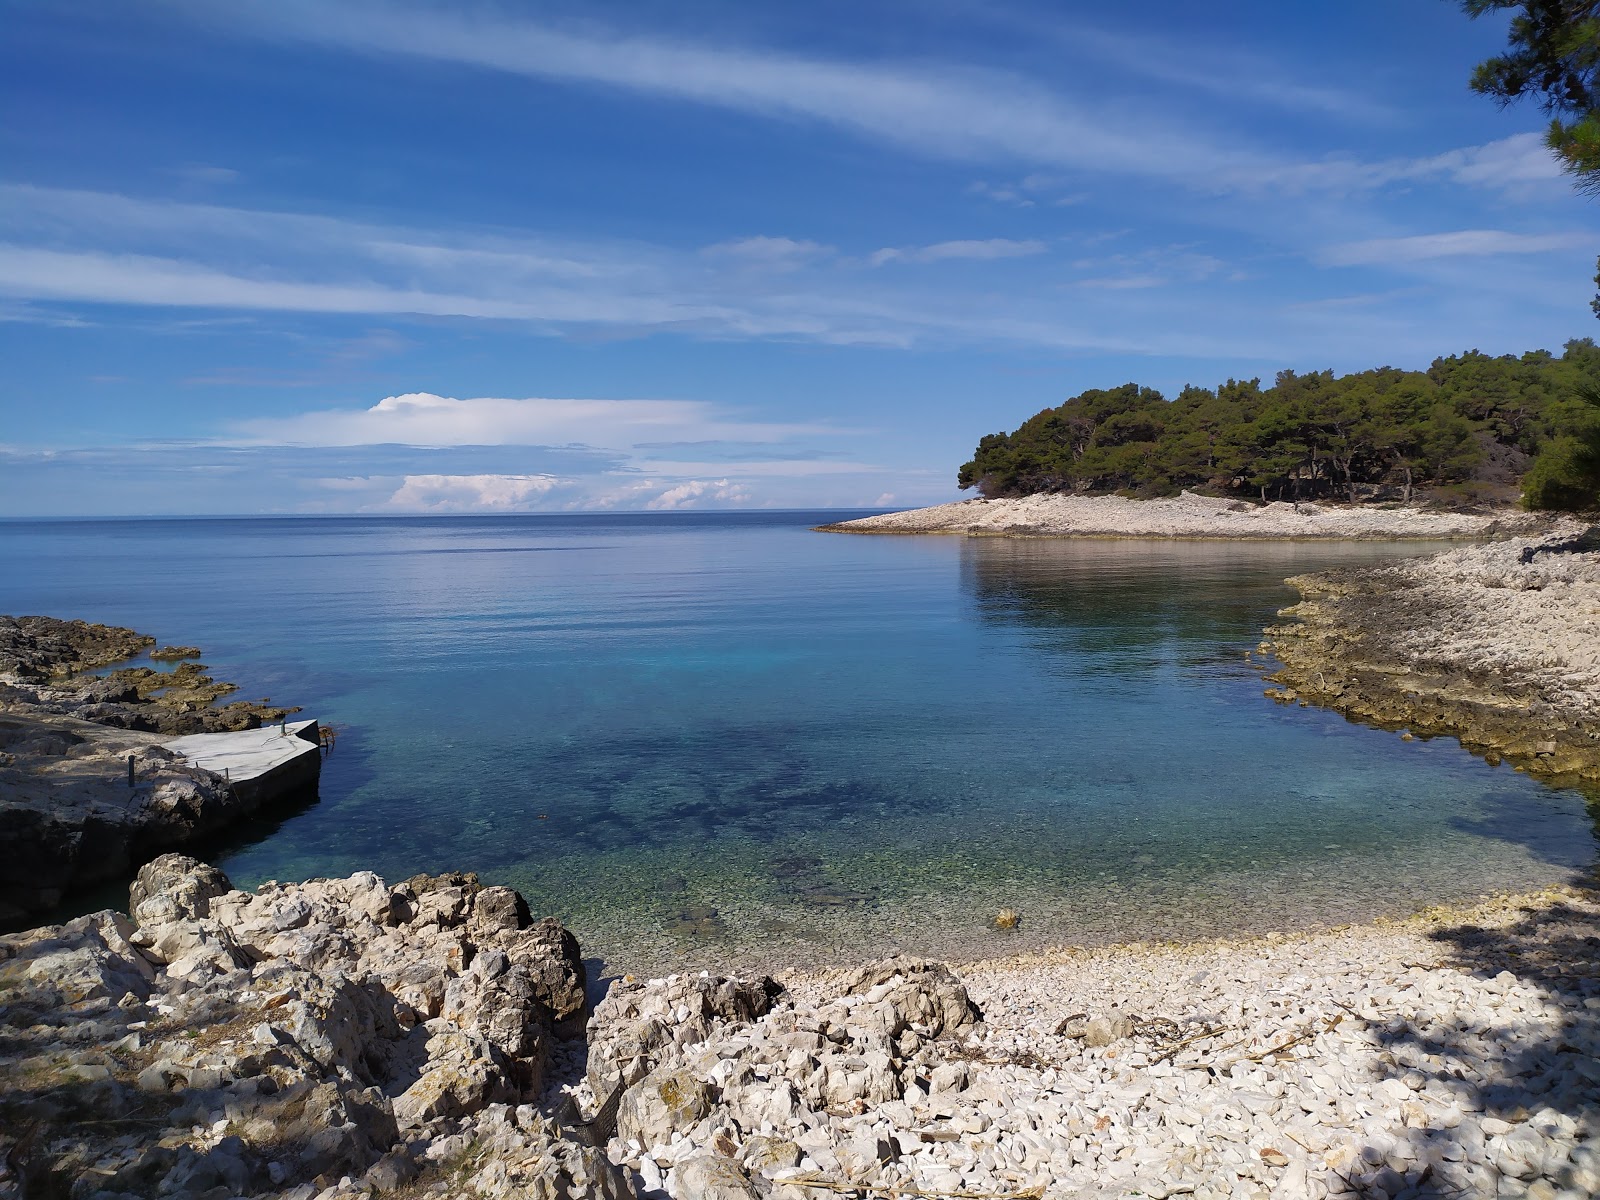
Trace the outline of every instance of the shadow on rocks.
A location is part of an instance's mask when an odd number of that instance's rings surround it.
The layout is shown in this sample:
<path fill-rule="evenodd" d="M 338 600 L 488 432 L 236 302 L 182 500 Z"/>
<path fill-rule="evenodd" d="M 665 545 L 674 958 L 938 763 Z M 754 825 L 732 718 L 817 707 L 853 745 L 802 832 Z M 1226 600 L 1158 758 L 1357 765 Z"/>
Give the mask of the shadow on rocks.
<path fill-rule="evenodd" d="M 1583 1200 L 1600 1192 L 1600 886 L 1592 877 L 1549 902 L 1509 903 L 1489 923 L 1452 925 L 1429 934 L 1441 953 L 1437 964 L 1419 964 L 1392 989 L 1381 989 L 1367 999 L 1376 1012 L 1361 1013 L 1387 1075 L 1373 1089 L 1400 1105 L 1406 1132 L 1396 1139 L 1379 1133 L 1331 1168 L 1348 1183 L 1348 1195 L 1363 1197 L 1535 1197 L 1539 1200 Z"/>

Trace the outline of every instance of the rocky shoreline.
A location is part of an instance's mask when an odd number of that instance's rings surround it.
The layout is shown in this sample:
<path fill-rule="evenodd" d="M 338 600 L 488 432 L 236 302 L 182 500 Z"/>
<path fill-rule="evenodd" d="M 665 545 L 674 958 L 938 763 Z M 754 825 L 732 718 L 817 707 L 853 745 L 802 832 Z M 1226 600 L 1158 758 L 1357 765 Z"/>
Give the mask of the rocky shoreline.
<path fill-rule="evenodd" d="M 419 876 L 392 886 L 371 873 L 240 891 L 215 867 L 169 852 L 139 870 L 125 915 L 107 911 L 0 940 L 0 1198 L 290 1197 L 792 1200 L 900 1195 L 998 1200 L 1193 1196 L 1198 1200 L 1344 1200 L 1446 1196 L 1575 1200 L 1600 1194 L 1600 894 L 1589 877 L 1536 894 L 1333 930 L 1175 945 L 1131 944 L 952 965 L 909 959 L 747 978 L 697 973 L 595 980 L 575 938 L 554 919 L 537 919 L 519 893 L 465 875 Z M 1292 581 L 1305 597 L 1261 646 L 1281 662 L 1275 699 L 1335 706 L 1362 720 L 1459 737 L 1470 748 L 1556 778 L 1600 775 L 1600 731 L 1589 716 L 1600 693 L 1600 541 L 1570 529 Z M 56 638 L 13 639 L 0 728 L 81 729 L 85 742 L 140 735 L 73 715 L 85 707 L 149 704 L 104 698 L 78 673 L 129 647 L 126 630 Z"/>
<path fill-rule="evenodd" d="M 155 645 L 154 639 L 129 629 L 35 616 L 0 618 L 0 839 L 8 858 L 0 875 L 0 927 L 15 927 L 27 914 L 48 911 L 70 894 L 97 883 L 125 877 L 157 852 L 221 831 L 260 806 L 259 794 L 233 786 L 223 775 L 194 766 L 163 742 L 173 736 L 243 730 L 281 721 L 299 709 L 272 705 L 269 700 L 217 703 L 238 689 L 207 674 L 193 647 L 170 647 L 152 654 L 178 663 L 169 672 L 142 665 L 95 673 L 139 655 Z"/>
<path fill-rule="evenodd" d="M 1600 533 L 1571 526 L 1553 534 L 1454 550 L 1437 556 L 1298 576 L 1288 581 L 1304 598 L 1280 615 L 1292 619 L 1269 628 L 1260 649 L 1282 664 L 1270 678 L 1280 685 L 1266 693 L 1281 702 L 1324 705 L 1363 721 L 1421 736 L 1450 735 L 1475 754 L 1548 778 L 1600 779 Z"/>
<path fill-rule="evenodd" d="M 237 892 L 215 868 L 169 853 L 139 872 L 127 917 L 107 912 L 0 940 L 0 1196 L 119 1200 L 131 1196 L 482 1197 L 822 1200 L 831 1196 L 1300 1198 L 1447 1195 L 1574 1200 L 1600 1192 L 1600 897 L 1583 886 L 1363 927 L 1184 946 L 1132 945 L 954 967 L 901 958 L 850 970 L 744 979 L 695 974 L 613 980 L 596 1006 L 578 943 L 555 920 L 536 920 L 516 893 L 466 876 L 418 877 L 392 887 L 371 874 Z"/>
<path fill-rule="evenodd" d="M 1506 509 L 1489 512 L 1458 512 L 1399 505 L 1255 504 L 1185 492 L 1176 498 L 1136 500 L 1121 497 L 1048 494 L 991 500 L 977 499 L 819 526 L 820 531 L 871 534 L 937 533 L 1021 537 L 1144 538 L 1210 540 L 1471 540 L 1542 532 L 1560 524 L 1550 516 Z"/>

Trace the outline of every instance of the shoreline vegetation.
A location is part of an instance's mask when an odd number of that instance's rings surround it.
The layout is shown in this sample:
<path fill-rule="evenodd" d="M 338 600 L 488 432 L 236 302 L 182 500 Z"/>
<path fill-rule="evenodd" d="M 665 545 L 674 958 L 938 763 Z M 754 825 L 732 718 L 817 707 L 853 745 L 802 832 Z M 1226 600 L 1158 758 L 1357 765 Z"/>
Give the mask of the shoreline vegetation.
<path fill-rule="evenodd" d="M 1588 338 L 1569 341 L 1559 357 L 1542 350 L 1493 358 L 1476 351 L 1435 360 L 1425 372 L 1384 367 L 1350 374 L 1279 372 L 1271 385 L 1231 379 L 1215 389 L 1188 386 L 1172 399 L 1133 383 L 1110 389 L 1090 389 L 1030 418 L 1014 431 L 986 435 L 958 473 L 957 483 L 989 499 L 1050 493 L 1120 494 L 1149 499 L 1195 488 L 1234 499 L 1380 501 L 1436 500 L 1452 505 L 1521 501 L 1530 509 L 1578 510 L 1600 502 L 1600 348 Z"/>
<path fill-rule="evenodd" d="M 1318 1200 L 1447 1195 L 1577 1199 L 1600 1191 L 1600 890 L 1590 874 L 1541 892 L 1347 927 L 1180 945 L 1142 943 L 1011 956 L 997 927 L 994 959 L 951 965 L 909 959 L 753 976 L 592 979 L 577 939 L 511 891 L 467 875 L 419 876 L 392 887 L 370 873 L 237 892 L 219 870 L 169 853 L 140 869 L 127 908 L 0 938 L 0 1196 L 269 1195 L 318 1200 L 365 1195 L 753 1200 L 869 1196 Z M 1575 522 L 1525 515 L 1366 509 L 1393 523 L 1330 536 L 1504 539 L 1423 558 L 1294 578 L 1303 598 L 1264 634 L 1279 703 L 1322 703 L 1387 728 L 1458 737 L 1469 750 L 1561 781 L 1600 778 L 1592 711 L 1600 690 L 1600 540 Z M 1252 518 L 1202 498 L 1143 503 L 1096 497 L 1097 511 L 1160 503 L 1206 522 Z M 1343 511 L 1282 505 L 1273 521 L 1329 521 Z"/>

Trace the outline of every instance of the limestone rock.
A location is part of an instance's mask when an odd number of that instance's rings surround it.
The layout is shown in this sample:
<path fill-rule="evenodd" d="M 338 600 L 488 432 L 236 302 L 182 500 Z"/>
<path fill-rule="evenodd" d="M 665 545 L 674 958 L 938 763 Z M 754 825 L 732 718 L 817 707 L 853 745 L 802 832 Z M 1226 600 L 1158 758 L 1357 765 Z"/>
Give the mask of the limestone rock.
<path fill-rule="evenodd" d="M 704 1153 L 690 1158 L 677 1167 L 677 1188 L 679 1195 L 705 1200 L 760 1200 L 761 1193 L 757 1191 L 748 1173 L 733 1160 Z"/>
<path fill-rule="evenodd" d="M 669 1141 L 674 1131 L 683 1131 L 706 1115 L 710 1108 L 711 1098 L 707 1085 L 682 1067 L 658 1069 L 628 1089 L 622 1098 L 617 1115 L 617 1134 L 625 1139 L 636 1138 L 646 1145 Z"/>
<path fill-rule="evenodd" d="M 917 1027 L 933 1038 L 976 1022 L 977 1013 L 961 981 L 943 965 L 915 959 L 895 958 L 862 968 L 846 983 L 846 995 L 862 995 L 872 1007 L 887 1037 L 896 1038 L 908 1028 Z"/>
<path fill-rule="evenodd" d="M 796 1167 L 801 1163 L 802 1151 L 792 1140 L 757 1135 L 748 1139 L 740 1152 L 739 1158 L 746 1170 L 753 1174 L 769 1175 L 778 1171 Z"/>
<path fill-rule="evenodd" d="M 589 1083 L 595 1094 L 608 1094 L 611 1079 L 631 1084 L 643 1078 L 671 1050 L 701 1044 L 716 1030 L 739 1026 L 765 1016 L 784 991 L 770 976 L 752 980 L 701 975 L 676 975 L 646 982 L 629 978 L 615 981 L 589 1021 Z"/>

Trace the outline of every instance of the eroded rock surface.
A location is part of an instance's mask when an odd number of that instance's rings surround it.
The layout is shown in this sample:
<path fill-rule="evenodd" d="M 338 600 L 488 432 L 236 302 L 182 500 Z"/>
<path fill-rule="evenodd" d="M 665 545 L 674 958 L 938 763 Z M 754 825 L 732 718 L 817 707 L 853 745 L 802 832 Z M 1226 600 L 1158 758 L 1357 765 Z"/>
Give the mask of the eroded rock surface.
<path fill-rule="evenodd" d="M 1269 628 L 1262 647 L 1283 665 L 1272 679 L 1283 686 L 1267 693 L 1280 701 L 1322 704 L 1366 721 L 1423 735 L 1454 734 L 1464 746 L 1495 761 L 1507 759 L 1537 775 L 1600 777 L 1600 553 L 1600 537 L 1575 529 L 1540 539 L 1520 538 L 1420 559 L 1299 576 L 1288 581 L 1302 593 L 1303 601 L 1280 614 L 1293 621 Z"/>
<path fill-rule="evenodd" d="M 216 869 L 170 854 L 140 873 L 128 918 L 106 912 L 0 941 L 0 1151 L 13 1164 L 0 1195 L 65 1195 L 81 1200 L 147 1196 L 421 1197 L 804 1200 L 847 1194 L 1315 1200 L 1442 1195 L 1573 1200 L 1600 1194 L 1600 902 L 1579 887 L 1362 928 L 1198 945 L 1104 947 L 952 969 L 909 958 L 776 980 L 691 973 L 616 981 L 582 1029 L 585 976 L 576 945 L 558 923 L 535 920 L 517 893 L 463 875 L 421 876 L 392 887 L 370 874 L 239 892 Z"/>
<path fill-rule="evenodd" d="M 160 743 L 164 736 L 255 728 L 297 710 L 243 700 L 220 706 L 214 702 L 237 689 L 212 679 L 201 664 L 185 662 L 168 672 L 133 666 L 102 675 L 83 673 L 122 661 L 152 646 L 155 640 L 128 629 L 41 617 L 0 617 L 0 845 L 7 851 L 0 865 L 0 927 L 17 926 L 26 914 L 54 909 L 70 891 L 127 874 L 155 853 L 221 829 L 255 808 L 258 798 L 212 772 L 196 768 Z"/>
<path fill-rule="evenodd" d="M 312 1194 L 356 1179 L 386 1192 L 490 1143 L 500 1149 L 500 1178 L 540 1196 L 632 1196 L 624 1176 L 591 1147 L 563 1143 L 559 1128 L 529 1105 L 543 1093 L 552 1039 L 584 1018 L 585 973 L 575 940 L 554 921 L 534 922 L 516 892 L 480 886 L 474 876 L 419 877 L 392 888 L 372 874 L 237 892 L 220 870 L 168 853 L 142 869 L 130 895 L 132 920 L 110 912 L 0 940 L 0 1124 L 14 1143 L 33 1130 L 20 1155 L 36 1184 L 79 1196 Z"/>

